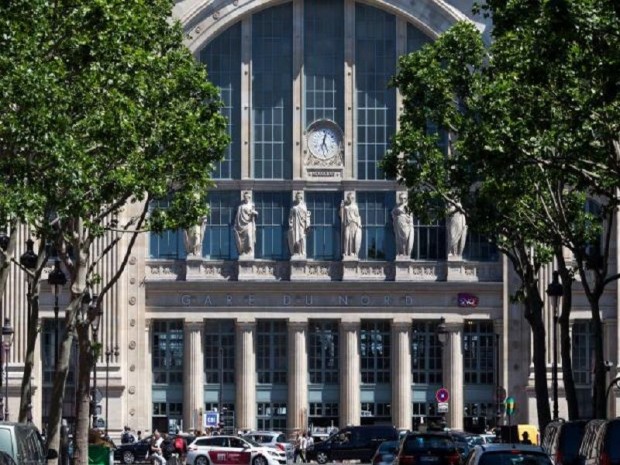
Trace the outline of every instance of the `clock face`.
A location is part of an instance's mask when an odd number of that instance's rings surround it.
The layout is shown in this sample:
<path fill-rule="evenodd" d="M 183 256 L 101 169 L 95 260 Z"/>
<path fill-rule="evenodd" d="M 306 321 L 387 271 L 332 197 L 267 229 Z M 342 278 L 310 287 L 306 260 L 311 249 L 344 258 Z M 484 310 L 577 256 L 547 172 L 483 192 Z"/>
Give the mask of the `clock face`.
<path fill-rule="evenodd" d="M 322 159 L 329 159 L 339 154 L 341 149 L 342 135 L 337 125 L 329 120 L 318 120 L 311 124 L 307 132 L 307 143 L 310 153 L 317 158 Z"/>

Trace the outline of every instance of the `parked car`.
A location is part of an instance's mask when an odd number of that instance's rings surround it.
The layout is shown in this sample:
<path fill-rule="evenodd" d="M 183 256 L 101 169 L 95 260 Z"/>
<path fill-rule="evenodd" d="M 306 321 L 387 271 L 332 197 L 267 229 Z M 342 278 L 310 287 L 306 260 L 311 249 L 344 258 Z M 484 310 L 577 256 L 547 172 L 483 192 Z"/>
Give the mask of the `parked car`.
<path fill-rule="evenodd" d="M 382 442 L 373 456 L 370 462 L 374 465 L 392 465 L 398 451 L 400 444 L 400 440 L 391 440 Z"/>
<path fill-rule="evenodd" d="M 409 434 L 404 438 L 394 461 L 392 465 L 415 465 L 419 464 L 438 465 L 460 465 L 462 460 L 456 443 L 448 433 L 442 432 L 429 432 L 423 433 L 415 432 Z"/>
<path fill-rule="evenodd" d="M 585 465 L 620 465 L 620 418 L 606 421 L 599 426 L 596 430 L 595 436 L 584 456 L 585 461 Z"/>
<path fill-rule="evenodd" d="M 46 465 L 48 460 L 57 458 L 58 454 L 56 450 L 52 449 L 47 450 L 39 430 L 32 423 L 0 422 L 0 452 L 4 452 L 14 461 L 16 465 Z"/>
<path fill-rule="evenodd" d="M 287 440 L 286 436 L 283 432 L 269 431 L 252 431 L 241 436 L 264 446 L 272 447 L 285 452 L 286 456 L 286 461 L 282 463 L 292 463 L 294 458 L 294 444 Z"/>
<path fill-rule="evenodd" d="M 456 430 L 452 430 L 447 432 L 447 433 L 455 442 L 458 450 L 460 454 L 463 461 L 467 458 L 471 448 L 475 445 L 475 435 L 461 431 Z"/>
<path fill-rule="evenodd" d="M 352 426 L 343 428 L 324 441 L 319 443 L 315 443 L 313 447 L 308 449 L 306 454 L 307 460 L 314 460 L 321 464 L 336 460 L 359 460 L 362 462 L 369 462 L 377 449 L 380 443 L 387 440 L 398 440 L 398 431 L 393 426 L 385 425 L 367 425 L 365 426 Z"/>
<path fill-rule="evenodd" d="M 280 465 L 286 462 L 286 454 L 284 451 L 271 447 L 264 446 L 253 441 L 240 437 L 235 436 L 219 435 L 220 436 L 202 437 L 196 438 L 188 447 L 188 452 L 186 458 L 186 465 L 239 465 L 243 464 L 256 465 Z M 249 456 L 245 453 L 249 452 Z"/>
<path fill-rule="evenodd" d="M 602 427 L 606 420 L 598 419 L 588 421 L 585 427 L 584 434 L 579 448 L 578 457 L 578 465 L 584 465 L 586 458 L 590 452 L 596 439 L 597 434 L 599 429 Z"/>
<path fill-rule="evenodd" d="M 585 432 L 585 428 L 587 421 L 583 420 L 575 421 L 552 421 L 545 428 L 541 445 L 550 456 L 555 465 L 577 465 L 579 462 L 579 449 Z"/>
<path fill-rule="evenodd" d="M 130 443 L 119 444 L 114 451 L 114 460 L 122 463 L 126 465 L 130 465 L 138 462 L 145 461 L 150 448 L 151 437 Z"/>
<path fill-rule="evenodd" d="M 540 446 L 532 445 L 527 445 L 514 442 L 513 443 L 499 444 L 499 443 L 483 445 L 478 445 L 473 448 L 464 465 L 495 465 L 499 464 L 504 465 L 552 465 L 551 459 L 544 449 Z"/>

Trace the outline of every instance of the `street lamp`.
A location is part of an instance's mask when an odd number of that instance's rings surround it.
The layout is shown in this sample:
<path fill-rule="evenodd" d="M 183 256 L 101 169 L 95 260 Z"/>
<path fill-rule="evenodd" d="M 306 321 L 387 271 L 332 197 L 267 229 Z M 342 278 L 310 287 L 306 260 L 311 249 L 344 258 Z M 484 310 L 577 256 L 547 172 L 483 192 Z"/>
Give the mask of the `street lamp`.
<path fill-rule="evenodd" d="M 97 294 L 93 294 L 92 299 L 89 304 L 87 312 L 88 319 L 89 319 L 93 335 L 94 346 L 93 347 L 93 384 L 92 397 L 91 399 L 93 416 L 92 423 L 93 428 L 97 428 L 96 396 L 97 394 L 97 372 L 98 332 L 101 319 L 103 312 L 100 306 L 99 299 Z"/>
<path fill-rule="evenodd" d="M 553 342 L 552 340 L 553 356 L 552 378 L 553 388 L 553 419 L 557 420 L 559 416 L 558 399 L 558 365 L 557 342 L 558 305 L 560 299 L 563 295 L 563 287 L 559 282 L 559 271 L 554 271 L 552 281 L 548 286 L 546 292 L 550 298 L 554 313 L 553 318 Z"/>
<path fill-rule="evenodd" d="M 48 283 L 52 288 L 54 296 L 54 312 L 55 334 L 55 338 L 54 367 L 58 363 L 59 333 L 58 317 L 59 315 L 59 295 L 67 281 L 67 279 L 60 267 L 60 260 L 56 259 L 54 269 L 48 274 Z"/>
<path fill-rule="evenodd" d="M 113 354 L 116 362 L 118 361 L 119 351 L 118 345 L 116 345 L 113 350 L 109 348 L 105 351 L 106 361 L 106 398 L 105 403 L 106 401 L 105 422 L 105 436 L 108 437 L 108 423 L 109 415 L 108 417 L 109 409 L 109 397 L 108 393 L 109 389 L 109 369 L 110 359 Z"/>
<path fill-rule="evenodd" d="M 30 273 L 36 268 L 38 260 L 38 255 L 33 251 L 34 242 L 30 237 L 26 242 L 26 250 L 20 257 L 20 264 L 28 271 L 27 276 L 27 328 L 28 340 L 31 339 L 30 334 L 32 330 L 31 321 L 31 314 L 32 310 L 31 305 L 31 297 L 33 281 L 32 277 Z M 27 419 L 30 423 L 32 420 L 32 384 L 31 380 L 28 380 Z M 35 338 L 36 334 L 32 336 Z"/>
<path fill-rule="evenodd" d="M 4 421 L 9 421 L 8 392 L 8 365 L 10 349 L 13 343 L 13 339 L 14 331 L 10 323 L 10 319 L 7 317 L 5 317 L 4 322 L 2 329 L 2 346 L 4 350 L 4 357 L 5 361 L 4 365 L 5 375 L 5 400 Z"/>
<path fill-rule="evenodd" d="M 442 316 L 440 319 L 438 324 L 435 329 L 437 338 L 441 346 L 441 355 L 442 377 L 442 388 L 444 385 L 444 368 L 443 357 L 444 351 L 443 349 L 448 339 L 448 331 L 445 322 L 445 318 Z M 446 425 L 445 416 L 445 412 L 442 412 L 444 426 Z"/>

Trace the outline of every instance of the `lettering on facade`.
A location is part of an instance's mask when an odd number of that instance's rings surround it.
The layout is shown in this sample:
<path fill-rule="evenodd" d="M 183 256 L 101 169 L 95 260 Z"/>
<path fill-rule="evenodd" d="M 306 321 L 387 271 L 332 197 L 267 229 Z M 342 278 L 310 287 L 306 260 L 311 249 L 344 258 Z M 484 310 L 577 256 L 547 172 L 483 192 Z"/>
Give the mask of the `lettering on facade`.
<path fill-rule="evenodd" d="M 357 306 L 372 307 L 410 307 L 414 305 L 413 295 L 368 295 L 364 294 L 355 296 L 347 295 L 334 295 L 330 296 L 306 294 L 289 294 L 267 295 L 263 294 L 257 295 L 253 294 L 233 295 L 220 295 L 215 294 L 201 295 L 183 294 L 179 297 L 181 306 L 215 307 L 222 306 L 233 307 L 279 306 L 292 307 L 353 307 Z"/>

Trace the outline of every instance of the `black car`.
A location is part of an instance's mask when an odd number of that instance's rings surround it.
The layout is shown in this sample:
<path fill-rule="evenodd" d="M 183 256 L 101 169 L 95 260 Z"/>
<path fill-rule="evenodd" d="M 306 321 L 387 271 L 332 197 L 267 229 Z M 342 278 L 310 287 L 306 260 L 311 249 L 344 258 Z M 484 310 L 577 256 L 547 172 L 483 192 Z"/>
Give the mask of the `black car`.
<path fill-rule="evenodd" d="M 579 456 L 579 450 L 585 431 L 587 421 L 583 420 L 578 420 L 574 421 L 555 421 L 551 422 L 546 426 L 543 437 L 542 446 L 545 450 L 553 459 L 555 465 L 577 465 L 580 463 Z"/>
<path fill-rule="evenodd" d="M 114 451 L 114 460 L 129 465 L 138 462 L 145 461 L 150 448 L 151 438 L 147 438 L 139 441 L 119 445 Z"/>
<path fill-rule="evenodd" d="M 463 462 L 456 443 L 449 434 L 441 432 L 432 432 L 422 433 L 416 432 L 407 435 L 403 440 L 401 446 L 393 463 L 395 465 L 459 465 Z"/>
<path fill-rule="evenodd" d="M 399 435 L 397 430 L 393 426 L 385 425 L 369 425 L 365 426 L 352 426 L 341 429 L 324 441 L 319 443 L 315 443 L 313 447 L 307 450 L 306 456 L 308 460 L 315 460 L 320 464 L 324 464 L 331 461 L 356 460 L 363 462 L 370 462 L 379 445 L 386 440 L 398 440 Z"/>

